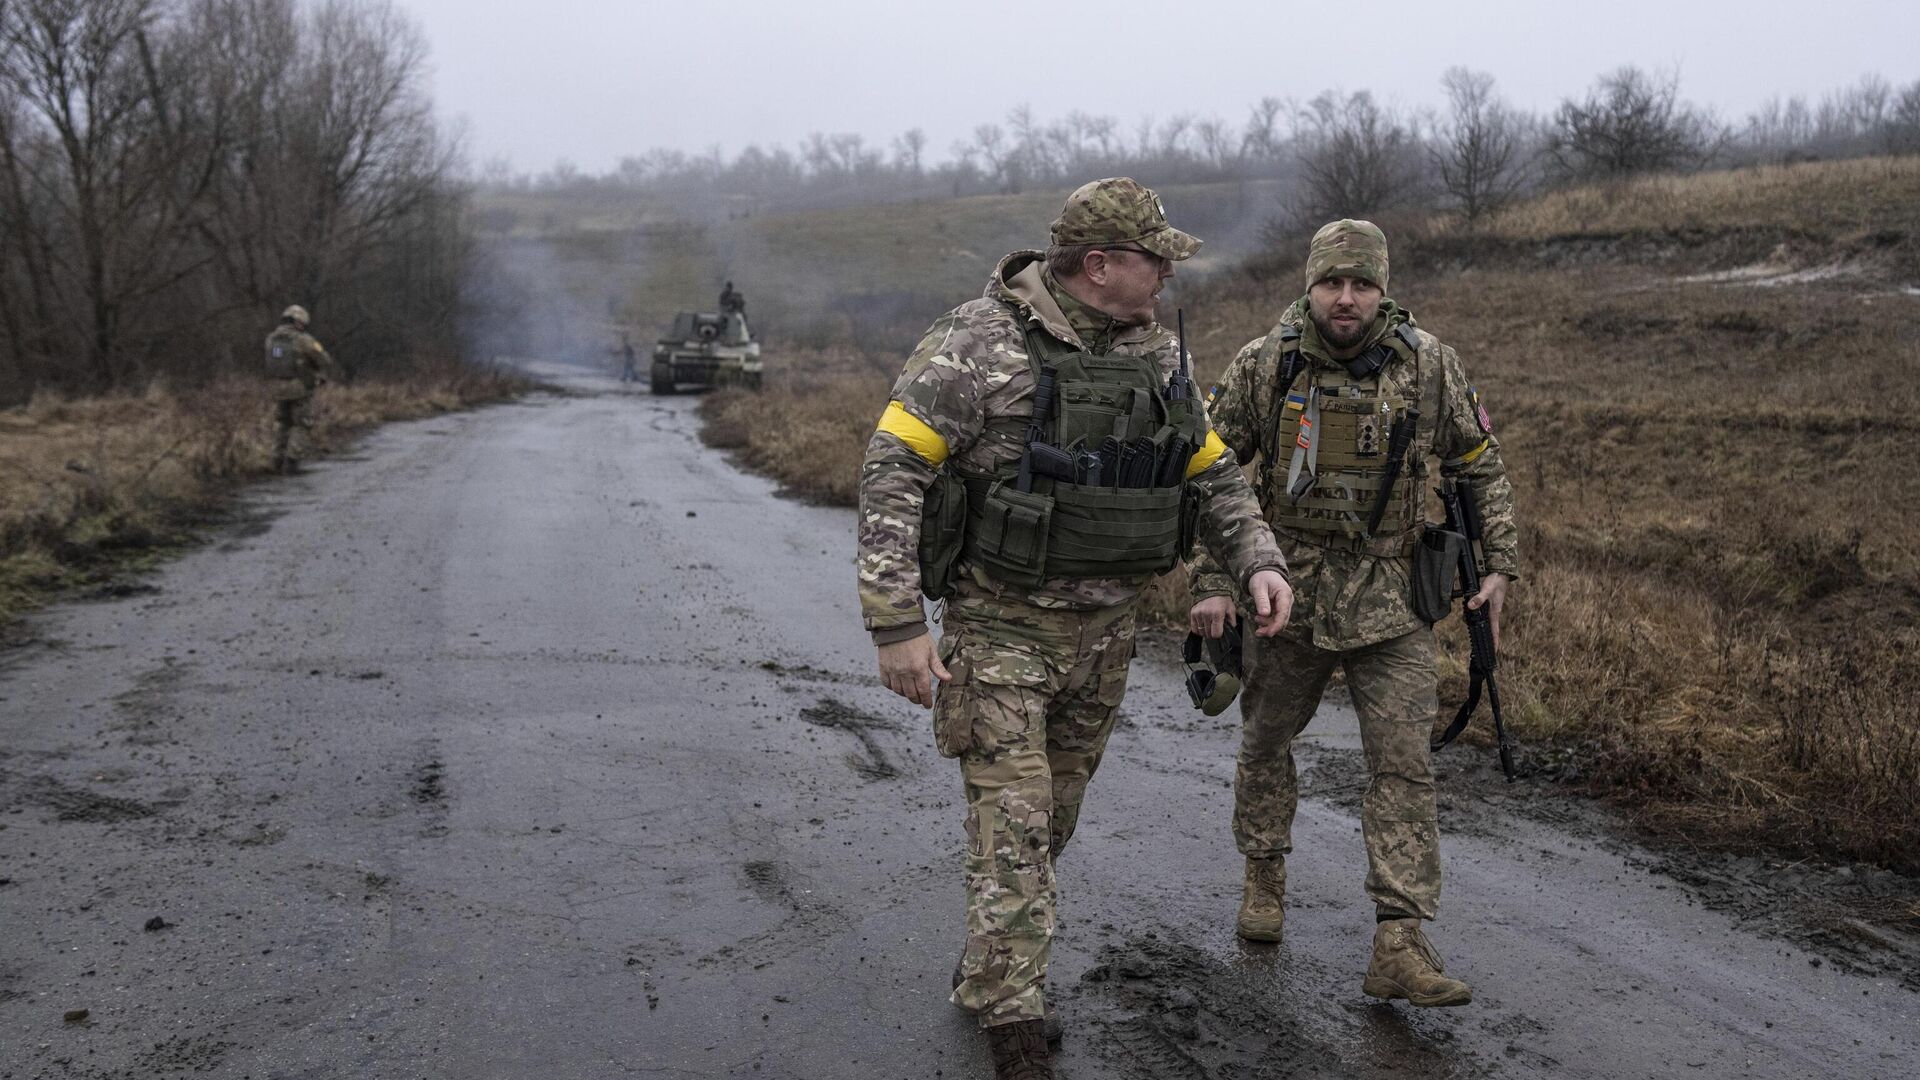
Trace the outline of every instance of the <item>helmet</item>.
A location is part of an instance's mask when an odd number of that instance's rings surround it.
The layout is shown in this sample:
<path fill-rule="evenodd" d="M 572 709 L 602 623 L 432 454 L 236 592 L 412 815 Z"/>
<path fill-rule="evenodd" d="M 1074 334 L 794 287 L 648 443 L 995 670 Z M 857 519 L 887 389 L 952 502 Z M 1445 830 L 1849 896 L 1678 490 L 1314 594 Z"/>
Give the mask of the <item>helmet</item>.
<path fill-rule="evenodd" d="M 288 306 L 281 314 L 282 321 L 294 322 L 303 327 L 307 326 L 310 320 L 308 313 L 302 306 L 296 304 Z"/>

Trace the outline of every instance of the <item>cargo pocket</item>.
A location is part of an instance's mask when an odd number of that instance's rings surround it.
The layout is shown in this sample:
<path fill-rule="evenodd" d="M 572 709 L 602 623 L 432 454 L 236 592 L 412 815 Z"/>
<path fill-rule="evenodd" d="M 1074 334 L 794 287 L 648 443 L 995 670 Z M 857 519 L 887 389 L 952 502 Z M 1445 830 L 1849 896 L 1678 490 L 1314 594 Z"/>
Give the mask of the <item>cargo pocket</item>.
<path fill-rule="evenodd" d="M 952 758 L 962 755 L 973 746 L 971 696 L 973 680 L 971 666 L 964 658 L 958 647 L 959 636 L 953 633 L 942 640 L 940 651 L 942 664 L 948 669 L 951 679 L 937 686 L 933 711 L 933 720 L 936 748 L 941 756 Z"/>
<path fill-rule="evenodd" d="M 1123 642 L 1114 642 L 1109 648 L 1107 656 L 1102 659 L 1100 669 L 1094 674 L 1097 680 L 1096 695 L 1101 704 L 1110 708 L 1116 708 L 1122 703 L 1127 685 L 1130 662 L 1135 652 L 1135 640 L 1130 636 Z"/>

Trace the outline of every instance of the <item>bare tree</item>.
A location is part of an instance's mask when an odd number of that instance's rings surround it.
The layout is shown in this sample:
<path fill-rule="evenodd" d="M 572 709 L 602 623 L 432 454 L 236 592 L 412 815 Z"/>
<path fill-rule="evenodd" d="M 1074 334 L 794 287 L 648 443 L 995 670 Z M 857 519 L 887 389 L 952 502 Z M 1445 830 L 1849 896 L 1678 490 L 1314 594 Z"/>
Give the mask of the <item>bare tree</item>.
<path fill-rule="evenodd" d="M 453 149 L 434 124 L 424 90 L 424 43 L 412 25 L 381 0 L 0 0 L 0 336 L 0 396 L 49 379 L 79 388 L 102 388 L 157 370 L 190 377 L 223 358 L 253 353 L 230 345 L 253 338 L 263 316 L 295 298 L 326 314 L 334 342 L 392 358 L 451 326 L 468 253 L 463 195 L 450 182 Z"/>
<path fill-rule="evenodd" d="M 1628 65 L 1601 77 L 1582 101 L 1564 100 L 1555 112 L 1545 146 L 1546 155 L 1559 177 L 1574 180 L 1616 178 L 1648 172 L 1699 168 L 1713 158 L 1726 139 L 1720 125 L 1708 114 L 1679 98 L 1678 72 L 1649 73 Z"/>
<path fill-rule="evenodd" d="M 1278 129 L 1278 121 L 1288 107 L 1281 98 L 1269 96 L 1263 98 L 1252 107 L 1242 135 L 1241 148 L 1243 156 L 1261 160 L 1275 160 L 1281 155 L 1283 141 Z"/>
<path fill-rule="evenodd" d="M 927 142 L 927 137 L 923 129 L 915 127 L 895 138 L 895 160 L 898 167 L 914 177 L 922 176 L 924 153 Z"/>
<path fill-rule="evenodd" d="M 1495 95 L 1492 75 L 1455 66 L 1444 73 L 1441 81 L 1449 99 L 1449 114 L 1429 152 L 1446 192 L 1456 200 L 1470 223 L 1508 203 L 1520 190 L 1524 182 L 1524 120 Z"/>
<path fill-rule="evenodd" d="M 976 158 L 984 164 L 986 173 L 1003 192 L 1018 193 L 1018 173 L 1006 143 L 1004 131 L 997 124 L 983 124 L 975 127 L 972 142 L 965 145 L 966 155 L 969 159 Z"/>
<path fill-rule="evenodd" d="M 1310 101 L 1299 116 L 1299 159 L 1305 190 L 1296 210 L 1312 218 L 1365 215 L 1403 203 L 1419 191 L 1419 140 L 1408 122 L 1393 111 L 1379 105 L 1368 91 L 1357 91 L 1345 97 L 1328 90 Z"/>
<path fill-rule="evenodd" d="M 1900 154 L 1920 153 L 1920 79 L 1898 92 L 1892 101 L 1881 140 L 1883 148 L 1889 153 Z"/>

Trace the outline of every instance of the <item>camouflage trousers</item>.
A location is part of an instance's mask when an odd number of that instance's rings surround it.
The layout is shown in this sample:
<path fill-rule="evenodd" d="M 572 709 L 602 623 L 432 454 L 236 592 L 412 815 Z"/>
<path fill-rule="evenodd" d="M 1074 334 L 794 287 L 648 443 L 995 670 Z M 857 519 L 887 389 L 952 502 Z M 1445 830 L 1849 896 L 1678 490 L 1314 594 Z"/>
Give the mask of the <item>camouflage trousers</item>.
<path fill-rule="evenodd" d="M 1290 854 L 1299 791 L 1292 743 L 1312 718 L 1335 667 L 1343 668 L 1358 720 L 1369 781 L 1362 800 L 1361 819 L 1369 866 L 1364 889 L 1378 908 L 1425 919 L 1435 918 L 1441 883 L 1435 796 L 1430 763 L 1429 739 L 1437 702 L 1434 635 L 1426 628 L 1351 651 L 1328 651 L 1297 640 L 1248 638 L 1247 675 L 1241 700 L 1243 732 L 1237 767 L 1233 829 L 1239 851 L 1252 858 Z"/>
<path fill-rule="evenodd" d="M 306 456 L 310 448 L 311 436 L 311 395 L 291 398 L 277 398 L 274 403 L 273 465 L 277 468 L 291 461 L 297 461 Z"/>
<path fill-rule="evenodd" d="M 944 611 L 941 655 L 953 678 L 940 688 L 935 706 L 936 737 L 943 754 L 959 757 L 967 802 L 965 875 L 967 938 L 953 1003 L 977 1014 L 982 1027 L 1042 1017 L 1044 981 L 1055 923 L 1054 862 L 1075 830 L 1085 790 L 1099 763 L 1121 701 L 1133 648 L 1133 602 L 1091 611 L 1063 611 L 1000 599 L 965 585 Z"/>

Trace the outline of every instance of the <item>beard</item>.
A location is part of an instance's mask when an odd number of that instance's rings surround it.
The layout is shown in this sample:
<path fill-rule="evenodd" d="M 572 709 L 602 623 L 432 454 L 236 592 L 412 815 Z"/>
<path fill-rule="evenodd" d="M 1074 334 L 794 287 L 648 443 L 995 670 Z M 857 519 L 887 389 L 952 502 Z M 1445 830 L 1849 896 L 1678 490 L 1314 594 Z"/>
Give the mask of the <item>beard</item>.
<path fill-rule="evenodd" d="M 1317 313 L 1310 312 L 1310 316 L 1323 342 L 1334 350 L 1342 350 L 1354 347 L 1364 340 L 1371 328 L 1371 321 L 1359 321 L 1350 332 L 1343 333 L 1338 331 L 1332 323 L 1330 317 L 1324 317 Z"/>

